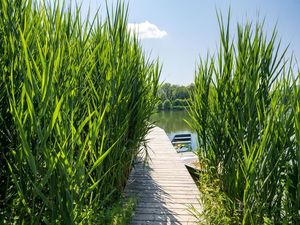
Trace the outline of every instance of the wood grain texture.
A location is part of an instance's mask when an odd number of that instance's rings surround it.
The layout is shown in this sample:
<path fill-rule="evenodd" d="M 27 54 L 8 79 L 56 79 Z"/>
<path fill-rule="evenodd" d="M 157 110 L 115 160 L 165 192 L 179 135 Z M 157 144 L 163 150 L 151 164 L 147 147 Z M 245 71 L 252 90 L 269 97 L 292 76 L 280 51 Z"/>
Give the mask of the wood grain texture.
<path fill-rule="evenodd" d="M 200 194 L 198 189 L 192 178 L 180 158 L 180 154 L 176 153 L 168 137 L 163 129 L 156 127 L 155 126 L 147 136 L 148 141 L 149 155 L 151 159 L 147 164 L 140 162 L 137 163 L 131 173 L 125 189 L 125 195 L 128 197 L 137 197 L 137 204 L 134 216 L 131 223 L 133 225 L 137 224 L 141 225 L 146 224 L 169 224 L 188 225 L 197 224 L 195 219 L 189 210 L 192 205 L 195 209 L 202 210 L 198 200 Z"/>

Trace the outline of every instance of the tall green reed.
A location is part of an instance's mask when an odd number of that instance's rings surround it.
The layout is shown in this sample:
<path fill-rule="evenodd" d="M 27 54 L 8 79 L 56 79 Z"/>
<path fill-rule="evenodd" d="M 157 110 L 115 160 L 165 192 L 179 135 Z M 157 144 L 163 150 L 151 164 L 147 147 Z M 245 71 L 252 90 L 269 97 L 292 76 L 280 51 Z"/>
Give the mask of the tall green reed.
<path fill-rule="evenodd" d="M 299 113 L 299 75 L 293 74 L 292 61 L 285 59 L 287 49 L 281 50 L 280 42 L 276 42 L 277 34 L 275 29 L 270 37 L 264 34 L 263 24 L 259 23 L 253 24 L 237 25 L 237 37 L 233 40 L 230 34 L 230 13 L 225 23 L 222 16 L 218 14 L 220 33 L 220 48 L 217 55 L 200 61 L 195 80 L 194 99 L 191 104 L 191 126 L 196 130 L 200 144 L 199 157 L 206 165 L 206 171 L 202 181 L 215 183 L 219 185 L 221 195 L 225 194 L 226 218 L 233 218 L 227 224 L 295 224 L 299 223 L 299 160 L 298 129 Z M 201 215 L 207 218 L 206 223 L 215 223 L 213 216 L 208 214 L 209 208 Z M 213 192 L 207 191 L 208 195 Z M 223 213 L 225 209 L 220 209 Z M 207 174 L 210 178 L 206 179 Z"/>
<path fill-rule="evenodd" d="M 1 114 L 0 120 L 1 162 L 4 166 L 1 170 L 1 178 L 5 178 L 1 187 L 1 203 L 3 220 L 7 223 L 54 224 L 90 224 L 101 223 L 101 212 L 115 203 L 123 191 L 129 172 L 133 165 L 133 160 L 146 142 L 145 137 L 151 126 L 148 122 L 156 103 L 156 95 L 160 70 L 159 63 L 148 59 L 144 54 L 138 39 L 127 31 L 127 9 L 119 2 L 113 12 L 107 11 L 108 16 L 101 22 L 98 16 L 83 23 L 79 7 L 75 10 L 67 9 L 58 0 L 51 4 L 44 3 L 36 4 L 31 1 L 13 1 L 1 0 L 0 6 L 1 74 L 0 86 Z"/>

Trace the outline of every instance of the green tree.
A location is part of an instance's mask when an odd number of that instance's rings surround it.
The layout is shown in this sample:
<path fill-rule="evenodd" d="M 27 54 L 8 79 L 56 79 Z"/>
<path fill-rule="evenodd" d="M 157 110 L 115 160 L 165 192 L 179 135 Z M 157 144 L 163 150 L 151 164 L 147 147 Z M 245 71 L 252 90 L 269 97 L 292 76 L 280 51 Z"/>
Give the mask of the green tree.
<path fill-rule="evenodd" d="M 173 106 L 182 106 L 182 102 L 181 99 L 175 99 L 173 102 Z"/>
<path fill-rule="evenodd" d="M 171 100 L 180 99 L 185 99 L 189 98 L 189 95 L 187 87 L 183 86 L 175 86 L 174 88 L 173 95 L 173 99 Z"/>
<path fill-rule="evenodd" d="M 167 100 L 172 100 L 173 91 L 172 90 L 172 85 L 170 83 L 166 83 L 162 85 L 160 91 L 162 97 L 163 95 L 164 100 L 169 99 Z"/>
<path fill-rule="evenodd" d="M 164 104 L 164 109 L 171 109 L 172 107 L 171 101 L 167 99 L 166 101 L 165 99 L 163 106 Z"/>
<path fill-rule="evenodd" d="M 158 100 L 157 107 L 158 110 L 162 110 L 163 108 L 163 104 L 161 100 L 159 102 Z"/>

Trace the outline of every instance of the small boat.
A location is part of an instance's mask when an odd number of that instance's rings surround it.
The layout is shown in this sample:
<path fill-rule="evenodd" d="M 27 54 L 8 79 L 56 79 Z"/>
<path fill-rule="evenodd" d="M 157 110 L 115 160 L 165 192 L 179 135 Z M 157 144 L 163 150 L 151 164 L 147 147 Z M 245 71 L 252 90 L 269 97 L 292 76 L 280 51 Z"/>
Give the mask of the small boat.
<path fill-rule="evenodd" d="M 192 151 L 191 142 L 191 134 L 187 133 L 188 134 L 177 134 L 173 137 L 172 141 L 171 141 L 173 145 L 177 152 L 177 153 L 181 153 L 185 152 Z"/>
<path fill-rule="evenodd" d="M 182 144 L 191 144 L 191 134 L 189 133 L 185 134 L 177 134 L 173 137 L 172 141 L 171 141 L 173 145 Z"/>

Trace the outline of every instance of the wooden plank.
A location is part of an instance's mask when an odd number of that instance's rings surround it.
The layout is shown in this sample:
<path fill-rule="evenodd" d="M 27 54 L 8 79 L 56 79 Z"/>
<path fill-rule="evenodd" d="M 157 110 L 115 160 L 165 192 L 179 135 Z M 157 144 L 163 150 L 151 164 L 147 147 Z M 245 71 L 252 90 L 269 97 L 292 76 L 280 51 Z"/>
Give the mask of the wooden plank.
<path fill-rule="evenodd" d="M 125 189 L 125 197 L 137 197 L 137 204 L 134 216 L 131 225 L 140 224 L 138 225 L 149 224 L 196 224 L 196 219 L 188 209 L 192 206 L 201 211 L 201 206 L 199 203 L 198 198 L 200 193 L 197 187 L 180 158 L 180 156 L 173 147 L 167 135 L 162 129 L 155 127 L 147 136 L 148 141 L 149 155 L 151 159 L 148 163 L 137 163 L 131 173 Z"/>
<path fill-rule="evenodd" d="M 136 208 L 149 208 L 147 209 L 154 208 L 158 208 L 162 211 L 172 211 L 180 209 L 182 210 L 183 209 L 187 211 L 193 206 L 197 209 L 201 210 L 201 206 L 198 204 L 193 204 L 183 203 L 185 204 L 179 203 L 145 203 L 141 204 L 138 204 Z"/>
<path fill-rule="evenodd" d="M 198 194 L 199 192 L 198 190 L 188 189 L 183 190 L 179 189 L 181 190 L 169 190 L 168 193 L 170 196 L 177 195 L 183 195 L 187 196 L 192 195 L 194 196 Z M 128 190 L 127 193 L 129 195 L 134 195 L 143 194 L 147 195 L 151 194 L 166 195 L 163 191 L 159 191 L 158 193 L 155 189 L 147 189 L 149 190 L 144 190 L 142 194 L 140 191 L 141 190 Z"/>
<path fill-rule="evenodd" d="M 144 199 L 149 199 L 151 198 L 157 200 L 166 201 L 170 199 L 173 201 L 176 199 L 191 199 L 196 202 L 198 201 L 198 198 L 195 198 L 195 195 L 199 194 L 195 191 L 194 190 L 189 193 L 177 192 L 167 191 L 169 192 L 156 192 L 153 190 L 147 192 L 147 191 L 142 192 L 138 190 L 138 192 L 129 191 L 124 194 L 127 196 L 138 196 L 139 198 L 139 200 Z"/>
<path fill-rule="evenodd" d="M 193 219 L 191 215 L 185 214 L 181 214 L 179 215 L 174 213 L 166 214 L 152 214 L 144 213 L 140 213 L 133 219 L 136 220 L 140 221 L 142 220 L 153 221 L 157 221 L 161 222 L 166 221 L 176 222 L 180 222 L 180 220 L 187 221 L 192 221 Z"/>
<path fill-rule="evenodd" d="M 136 213 L 141 213 L 154 214 L 158 215 L 162 214 L 166 214 L 166 213 L 163 209 L 159 208 L 151 207 L 153 208 L 145 208 L 137 207 L 135 210 Z M 186 214 L 190 215 L 189 211 L 186 208 L 186 206 L 184 206 L 180 208 L 170 208 L 169 212 L 170 211 L 175 211 L 176 209 L 176 213 L 181 214 Z"/>
<path fill-rule="evenodd" d="M 146 203 L 171 203 L 188 204 L 198 204 L 198 200 L 197 199 L 189 198 L 178 198 L 174 199 L 160 198 L 155 198 L 153 197 L 143 198 L 141 195 L 138 200 L 141 204 Z"/>
<path fill-rule="evenodd" d="M 164 222 L 158 221 L 144 221 L 146 220 L 140 221 L 135 220 L 133 221 L 132 221 L 131 225 L 192 225 L 196 224 L 194 225 L 198 224 L 193 222 L 187 221 L 176 222 L 172 221 L 162 221 Z"/>
<path fill-rule="evenodd" d="M 133 183 L 128 185 L 128 188 L 132 189 L 133 188 L 135 189 L 136 187 L 148 189 L 152 189 L 155 188 L 160 189 L 164 189 L 164 187 L 173 187 L 177 189 L 183 188 L 188 187 L 186 188 L 190 187 L 193 183 L 160 183 L 149 183 L 145 182 L 141 183 L 135 182 Z M 194 188 L 192 189 L 196 190 L 198 189 Z M 182 182 L 184 182 L 183 180 Z"/>

